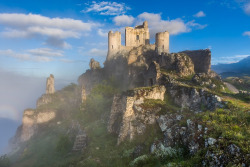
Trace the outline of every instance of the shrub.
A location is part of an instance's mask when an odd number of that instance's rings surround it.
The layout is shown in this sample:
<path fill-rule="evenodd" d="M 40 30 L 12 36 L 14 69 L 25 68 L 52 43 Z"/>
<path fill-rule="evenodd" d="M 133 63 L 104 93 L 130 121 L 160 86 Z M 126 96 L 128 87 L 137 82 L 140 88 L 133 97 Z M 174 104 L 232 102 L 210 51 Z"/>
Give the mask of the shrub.
<path fill-rule="evenodd" d="M 60 136 L 58 141 L 56 147 L 57 152 L 61 154 L 65 154 L 69 152 L 70 151 L 72 147 L 72 143 L 67 135 L 64 135 Z"/>
<path fill-rule="evenodd" d="M 10 165 L 10 161 L 8 157 L 6 156 L 8 155 L 4 155 L 0 157 L 0 167 L 9 167 Z"/>

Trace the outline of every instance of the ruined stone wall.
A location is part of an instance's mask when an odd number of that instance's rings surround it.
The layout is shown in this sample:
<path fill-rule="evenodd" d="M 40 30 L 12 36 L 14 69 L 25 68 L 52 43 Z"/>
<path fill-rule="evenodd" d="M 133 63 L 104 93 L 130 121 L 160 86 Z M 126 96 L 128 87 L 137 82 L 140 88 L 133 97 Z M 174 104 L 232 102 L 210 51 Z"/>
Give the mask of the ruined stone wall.
<path fill-rule="evenodd" d="M 211 68 L 211 51 L 208 49 L 204 49 L 206 50 L 196 50 L 188 51 L 184 51 L 181 53 L 186 53 L 192 60 L 194 64 L 194 69 L 196 73 L 206 73 L 210 72 Z"/>
<path fill-rule="evenodd" d="M 163 32 L 156 33 L 155 41 L 155 45 L 156 49 L 155 49 L 157 54 L 161 55 L 162 52 L 167 53 L 169 53 L 169 32 L 167 31 Z"/>
<path fill-rule="evenodd" d="M 150 65 L 144 77 L 144 86 L 150 86 L 157 85 L 159 84 L 159 80 L 161 76 L 160 65 L 154 61 L 150 64 Z"/>
<path fill-rule="evenodd" d="M 126 27 L 125 30 L 125 46 L 137 46 L 150 44 L 150 37 L 149 33 L 148 24 L 146 20 L 143 24 L 143 25 L 136 26 L 135 28 L 130 27 Z"/>

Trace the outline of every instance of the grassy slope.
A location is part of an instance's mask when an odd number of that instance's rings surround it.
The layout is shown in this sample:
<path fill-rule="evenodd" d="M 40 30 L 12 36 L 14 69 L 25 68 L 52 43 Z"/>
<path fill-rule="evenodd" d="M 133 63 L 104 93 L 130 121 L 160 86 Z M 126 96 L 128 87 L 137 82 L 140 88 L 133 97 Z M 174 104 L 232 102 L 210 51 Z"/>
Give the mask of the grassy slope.
<path fill-rule="evenodd" d="M 113 82 L 108 81 L 96 86 L 87 98 L 86 103 L 79 107 L 72 103 L 72 99 L 78 98 L 75 92 L 80 89 L 75 85 L 71 85 L 61 91 L 57 95 L 58 98 L 65 98 L 64 102 L 57 101 L 53 104 L 42 107 L 49 108 L 55 108 L 62 113 L 62 124 L 58 125 L 53 122 L 44 127 L 40 133 L 26 144 L 19 152 L 11 157 L 14 162 L 12 167 L 40 167 L 44 166 L 57 167 L 75 167 L 115 166 L 124 167 L 129 165 L 134 160 L 134 164 L 134 166 L 157 166 L 162 166 L 171 162 L 178 162 L 180 166 L 192 166 L 199 165 L 204 155 L 205 150 L 201 150 L 195 155 L 191 157 L 187 154 L 182 154 L 175 157 L 170 157 L 160 158 L 153 155 L 149 154 L 149 148 L 152 142 L 163 137 L 158 126 L 155 125 L 147 127 L 147 133 L 141 136 L 137 136 L 135 141 L 123 143 L 117 147 L 117 137 L 107 133 L 107 120 L 109 115 L 112 102 L 112 98 L 115 93 L 120 92 Z M 223 146 L 233 143 L 237 144 L 245 152 L 249 152 L 249 129 L 250 115 L 249 117 L 250 104 L 240 99 L 236 99 L 228 93 L 215 92 L 223 97 L 223 100 L 228 101 L 227 106 L 223 109 L 219 109 L 214 112 L 209 111 L 201 113 L 197 115 L 187 111 L 184 113 L 185 119 L 182 126 L 185 126 L 185 120 L 190 118 L 198 123 L 208 127 L 210 133 L 207 137 L 215 137 L 224 136 L 224 140 L 220 141 Z M 72 153 L 70 149 L 74 141 L 64 142 L 61 140 L 70 126 L 71 121 L 73 119 L 78 121 L 88 134 L 89 140 L 89 144 L 87 148 L 84 152 Z M 147 108 L 158 106 L 162 107 L 161 114 L 176 112 L 179 108 L 173 104 L 166 93 L 165 102 L 160 102 L 157 100 L 148 100 L 143 106 Z M 143 143 L 147 149 L 143 150 L 144 157 L 135 160 L 134 159 L 133 152 L 136 146 Z M 186 78 L 187 82 L 191 78 Z"/>

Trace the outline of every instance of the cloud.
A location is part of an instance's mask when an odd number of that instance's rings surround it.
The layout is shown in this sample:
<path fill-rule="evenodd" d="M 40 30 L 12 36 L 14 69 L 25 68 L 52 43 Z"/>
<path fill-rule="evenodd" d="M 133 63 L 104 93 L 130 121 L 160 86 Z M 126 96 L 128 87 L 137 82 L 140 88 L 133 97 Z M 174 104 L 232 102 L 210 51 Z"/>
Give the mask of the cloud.
<path fill-rule="evenodd" d="M 103 50 L 95 48 L 93 48 L 88 52 L 90 56 L 106 56 L 107 54 L 107 50 Z"/>
<path fill-rule="evenodd" d="M 102 29 L 98 29 L 98 35 L 102 37 L 106 37 L 107 38 L 108 37 L 108 33 L 103 31 Z"/>
<path fill-rule="evenodd" d="M 63 40 L 59 38 L 55 37 L 49 37 L 45 42 L 44 44 L 50 46 L 52 46 L 56 48 L 71 49 L 72 47 L 72 46 Z"/>
<path fill-rule="evenodd" d="M 29 53 L 35 56 L 40 56 L 55 57 L 62 57 L 64 56 L 62 51 L 58 50 L 54 50 L 49 48 L 36 48 L 38 49 L 34 49 L 28 50 Z"/>
<path fill-rule="evenodd" d="M 112 2 L 104 1 L 97 3 L 99 2 L 92 1 L 92 3 L 90 4 L 85 4 L 88 5 L 87 9 L 81 11 L 84 13 L 92 12 L 99 13 L 101 15 L 119 15 L 124 14 L 128 11 L 126 10 L 130 10 L 130 8 L 123 3 Z"/>
<path fill-rule="evenodd" d="M 63 54 L 64 52 L 60 50 L 55 50 L 48 48 L 36 48 L 38 49 L 33 49 L 27 50 L 23 53 L 18 53 L 10 49 L 6 50 L 0 50 L 0 56 L 6 56 L 18 59 L 24 61 L 42 62 L 48 62 L 56 60 L 55 58 L 59 57 L 63 57 L 64 56 Z"/>
<path fill-rule="evenodd" d="M 250 31 L 247 31 L 242 34 L 245 36 L 246 36 L 250 37 Z"/>
<path fill-rule="evenodd" d="M 203 11 L 199 11 L 199 12 L 192 16 L 197 17 L 199 18 L 200 17 L 205 17 L 206 15 Z"/>
<path fill-rule="evenodd" d="M 226 7 L 230 9 L 236 9 L 240 8 L 248 15 L 250 15 L 250 1 L 248 0 L 225 0 L 221 1 L 216 1 L 212 2 L 215 3 L 219 2 L 219 4 Z"/>
<path fill-rule="evenodd" d="M 249 15 L 250 15 L 250 2 L 246 3 L 245 3 L 243 7 L 244 12 Z"/>
<path fill-rule="evenodd" d="M 0 75 L 1 79 L 0 86 L 0 118 L 3 118 L 12 120 L 17 121 L 21 120 L 22 113 L 25 108 L 31 107 L 35 107 L 36 101 L 39 96 L 45 91 L 45 77 L 44 79 L 24 76 L 13 72 L 6 71 L 0 68 Z"/>
<path fill-rule="evenodd" d="M 12 27 L 18 28 L 37 27 L 52 27 L 56 28 L 69 30 L 86 31 L 90 31 L 93 25 L 93 23 L 85 23 L 80 20 L 76 20 L 68 18 L 51 18 L 39 15 L 33 14 L 27 14 L 13 13 L 11 14 L 7 13 L 3 13 L 1 14 L 0 15 L 0 24 L 6 25 Z"/>
<path fill-rule="evenodd" d="M 197 29 L 203 29 L 208 26 L 205 24 L 206 25 L 202 25 L 200 24 L 195 22 L 195 20 L 191 20 L 193 21 L 190 21 L 186 23 L 187 27 Z"/>
<path fill-rule="evenodd" d="M 46 77 L 41 77 L 29 76 L 14 72 L 5 70 L 1 68 L 0 69 L 0 76 L 1 80 L 0 85 L 0 118 L 3 118 L 12 120 L 20 122 L 19 121 L 21 120 L 23 112 L 26 108 L 32 108 L 36 107 L 36 102 L 39 97 L 44 93 L 45 93 L 46 87 Z M 66 80 L 65 78 L 61 79 L 57 77 L 56 76 L 55 88 L 58 90 L 62 88 L 72 82 L 72 80 Z"/>
<path fill-rule="evenodd" d="M 69 48 L 70 45 L 63 40 L 70 38 L 79 38 L 85 33 L 92 30 L 93 27 L 99 26 L 99 24 L 93 23 L 86 23 L 80 20 L 76 20 L 68 18 L 51 18 L 39 15 L 34 14 L 8 13 L 0 13 L 0 25 L 3 25 L 4 29 L 0 34 L 8 38 L 33 38 L 38 36 L 47 37 L 46 44 L 50 45 L 54 47 L 58 47 L 66 49 Z"/>
<path fill-rule="evenodd" d="M 60 59 L 59 61 L 66 63 L 73 63 L 75 61 L 68 59 Z"/>
<path fill-rule="evenodd" d="M 123 15 L 119 16 L 114 17 L 113 22 L 114 20 L 115 25 L 120 26 L 129 26 L 133 24 L 134 20 L 135 20 L 133 16 Z"/>
<path fill-rule="evenodd" d="M 154 37 L 154 35 L 158 32 L 163 32 L 167 30 L 170 34 L 175 35 L 192 31 L 192 29 L 202 29 L 206 27 L 206 25 L 202 25 L 197 23 L 193 20 L 194 21 L 185 22 L 181 19 L 179 18 L 171 20 L 164 20 L 162 19 L 160 14 L 150 13 L 145 12 L 137 16 L 137 23 L 140 23 L 144 21 L 145 20 L 149 21 L 148 22 L 149 27 L 151 36 Z"/>
<path fill-rule="evenodd" d="M 0 106 L 0 118 L 9 119 L 16 121 L 18 121 L 20 119 L 20 115 L 18 110 L 10 105 L 2 105 L 4 106 Z"/>

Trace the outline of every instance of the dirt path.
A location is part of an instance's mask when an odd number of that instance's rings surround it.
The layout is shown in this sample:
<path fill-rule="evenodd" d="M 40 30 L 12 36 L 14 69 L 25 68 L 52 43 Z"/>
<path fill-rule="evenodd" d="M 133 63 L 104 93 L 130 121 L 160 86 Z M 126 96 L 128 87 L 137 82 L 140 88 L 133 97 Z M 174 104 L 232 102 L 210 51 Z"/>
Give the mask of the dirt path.
<path fill-rule="evenodd" d="M 226 82 L 224 82 L 228 89 L 233 93 L 239 93 L 239 90 L 231 84 Z"/>

